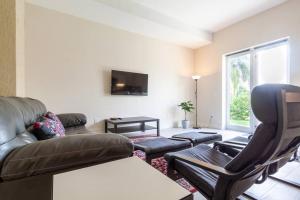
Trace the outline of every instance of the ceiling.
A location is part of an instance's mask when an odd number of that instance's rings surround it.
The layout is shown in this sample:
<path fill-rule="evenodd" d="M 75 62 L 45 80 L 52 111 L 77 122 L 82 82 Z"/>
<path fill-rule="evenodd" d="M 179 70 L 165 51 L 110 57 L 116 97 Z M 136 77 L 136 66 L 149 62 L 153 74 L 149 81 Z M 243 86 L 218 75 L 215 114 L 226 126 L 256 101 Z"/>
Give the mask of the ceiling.
<path fill-rule="evenodd" d="M 199 29 L 203 29 L 211 32 L 215 32 L 220 30 L 230 25 L 278 5 L 288 0 L 132 0 L 135 2 L 142 5 L 153 9 L 163 14 L 174 18 L 184 23 L 195 27 Z"/>
<path fill-rule="evenodd" d="M 237 22 L 271 8 L 280 4 L 288 0 L 195 0 L 27 0 L 27 3 L 33 4 L 86 19 L 95 22 L 108 25 L 116 28 L 143 35 L 191 48 L 198 48 L 204 45 L 211 43 L 213 38 L 213 33 Z"/>

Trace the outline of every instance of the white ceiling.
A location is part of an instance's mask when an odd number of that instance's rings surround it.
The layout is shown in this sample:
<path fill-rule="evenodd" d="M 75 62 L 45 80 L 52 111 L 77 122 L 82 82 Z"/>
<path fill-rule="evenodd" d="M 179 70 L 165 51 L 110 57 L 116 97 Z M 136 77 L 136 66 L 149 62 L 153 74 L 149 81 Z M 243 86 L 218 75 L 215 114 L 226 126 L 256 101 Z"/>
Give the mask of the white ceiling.
<path fill-rule="evenodd" d="M 237 22 L 271 8 L 280 4 L 288 0 L 132 0 L 135 2 L 142 5 L 153 9 L 163 14 L 174 18 L 184 23 L 195 27 L 199 29 L 203 29 L 211 32 L 215 32 Z"/>
<path fill-rule="evenodd" d="M 197 48 L 212 42 L 212 33 L 232 24 L 271 8 L 288 0 L 25 0 L 29 3 L 55 10 L 99 23 L 105 24 L 116 28 L 166 41 L 191 48 Z"/>

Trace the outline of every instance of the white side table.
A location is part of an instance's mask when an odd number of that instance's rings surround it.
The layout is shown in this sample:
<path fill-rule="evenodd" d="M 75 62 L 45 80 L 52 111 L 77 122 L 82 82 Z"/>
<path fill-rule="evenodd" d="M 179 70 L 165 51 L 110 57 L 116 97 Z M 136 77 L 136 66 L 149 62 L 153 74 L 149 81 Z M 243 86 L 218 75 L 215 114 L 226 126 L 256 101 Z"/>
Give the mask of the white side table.
<path fill-rule="evenodd" d="M 143 161 L 136 157 L 132 157 L 89 167 L 55 175 L 53 176 L 53 200 L 192 200 L 193 196 L 191 193 L 166 176 Z"/>

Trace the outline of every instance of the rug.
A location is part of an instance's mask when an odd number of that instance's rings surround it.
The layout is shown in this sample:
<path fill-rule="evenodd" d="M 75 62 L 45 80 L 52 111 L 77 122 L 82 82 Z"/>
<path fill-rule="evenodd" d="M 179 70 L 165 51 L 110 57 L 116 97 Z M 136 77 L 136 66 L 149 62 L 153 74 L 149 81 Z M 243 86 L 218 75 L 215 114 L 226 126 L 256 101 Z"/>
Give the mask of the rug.
<path fill-rule="evenodd" d="M 152 159 L 151 164 L 152 168 L 153 167 L 165 175 L 167 175 L 167 161 L 162 157 L 158 157 L 160 158 Z M 178 184 L 192 193 L 197 192 L 197 190 L 187 181 L 183 178 L 181 178 L 176 181 Z M 135 152 L 134 150 L 134 155 L 143 160 L 145 160 L 145 153 L 143 151 L 137 150 Z"/>

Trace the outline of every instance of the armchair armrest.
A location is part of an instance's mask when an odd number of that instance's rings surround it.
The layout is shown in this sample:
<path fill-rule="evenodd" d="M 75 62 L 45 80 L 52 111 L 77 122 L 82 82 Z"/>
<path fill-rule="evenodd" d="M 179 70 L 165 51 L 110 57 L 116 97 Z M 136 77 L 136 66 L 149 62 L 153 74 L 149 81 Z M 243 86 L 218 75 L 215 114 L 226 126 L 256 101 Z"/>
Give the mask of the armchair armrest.
<path fill-rule="evenodd" d="M 216 149 L 221 152 L 226 154 L 231 157 L 235 157 L 236 156 L 240 153 L 242 149 L 238 148 L 234 148 L 230 145 L 228 146 L 229 145 L 222 143 L 224 142 L 215 142 L 213 148 Z"/>
<path fill-rule="evenodd" d="M 57 116 L 60 120 L 65 128 L 67 128 L 79 126 L 83 126 L 87 123 L 87 119 L 85 115 L 80 113 L 68 113 L 64 114 L 58 114 Z"/>
<path fill-rule="evenodd" d="M 174 158 L 175 159 L 182 161 L 183 161 L 190 164 L 201 168 L 209 171 L 213 173 L 217 174 L 221 176 L 233 177 L 239 174 L 237 173 L 231 172 L 219 166 L 206 162 L 199 160 L 186 156 L 179 155 L 175 155 Z"/>
<path fill-rule="evenodd" d="M 248 144 L 249 143 L 235 141 L 229 141 L 231 140 L 227 141 L 224 141 L 224 143 L 227 143 L 239 145 L 243 147 L 247 146 Z"/>

